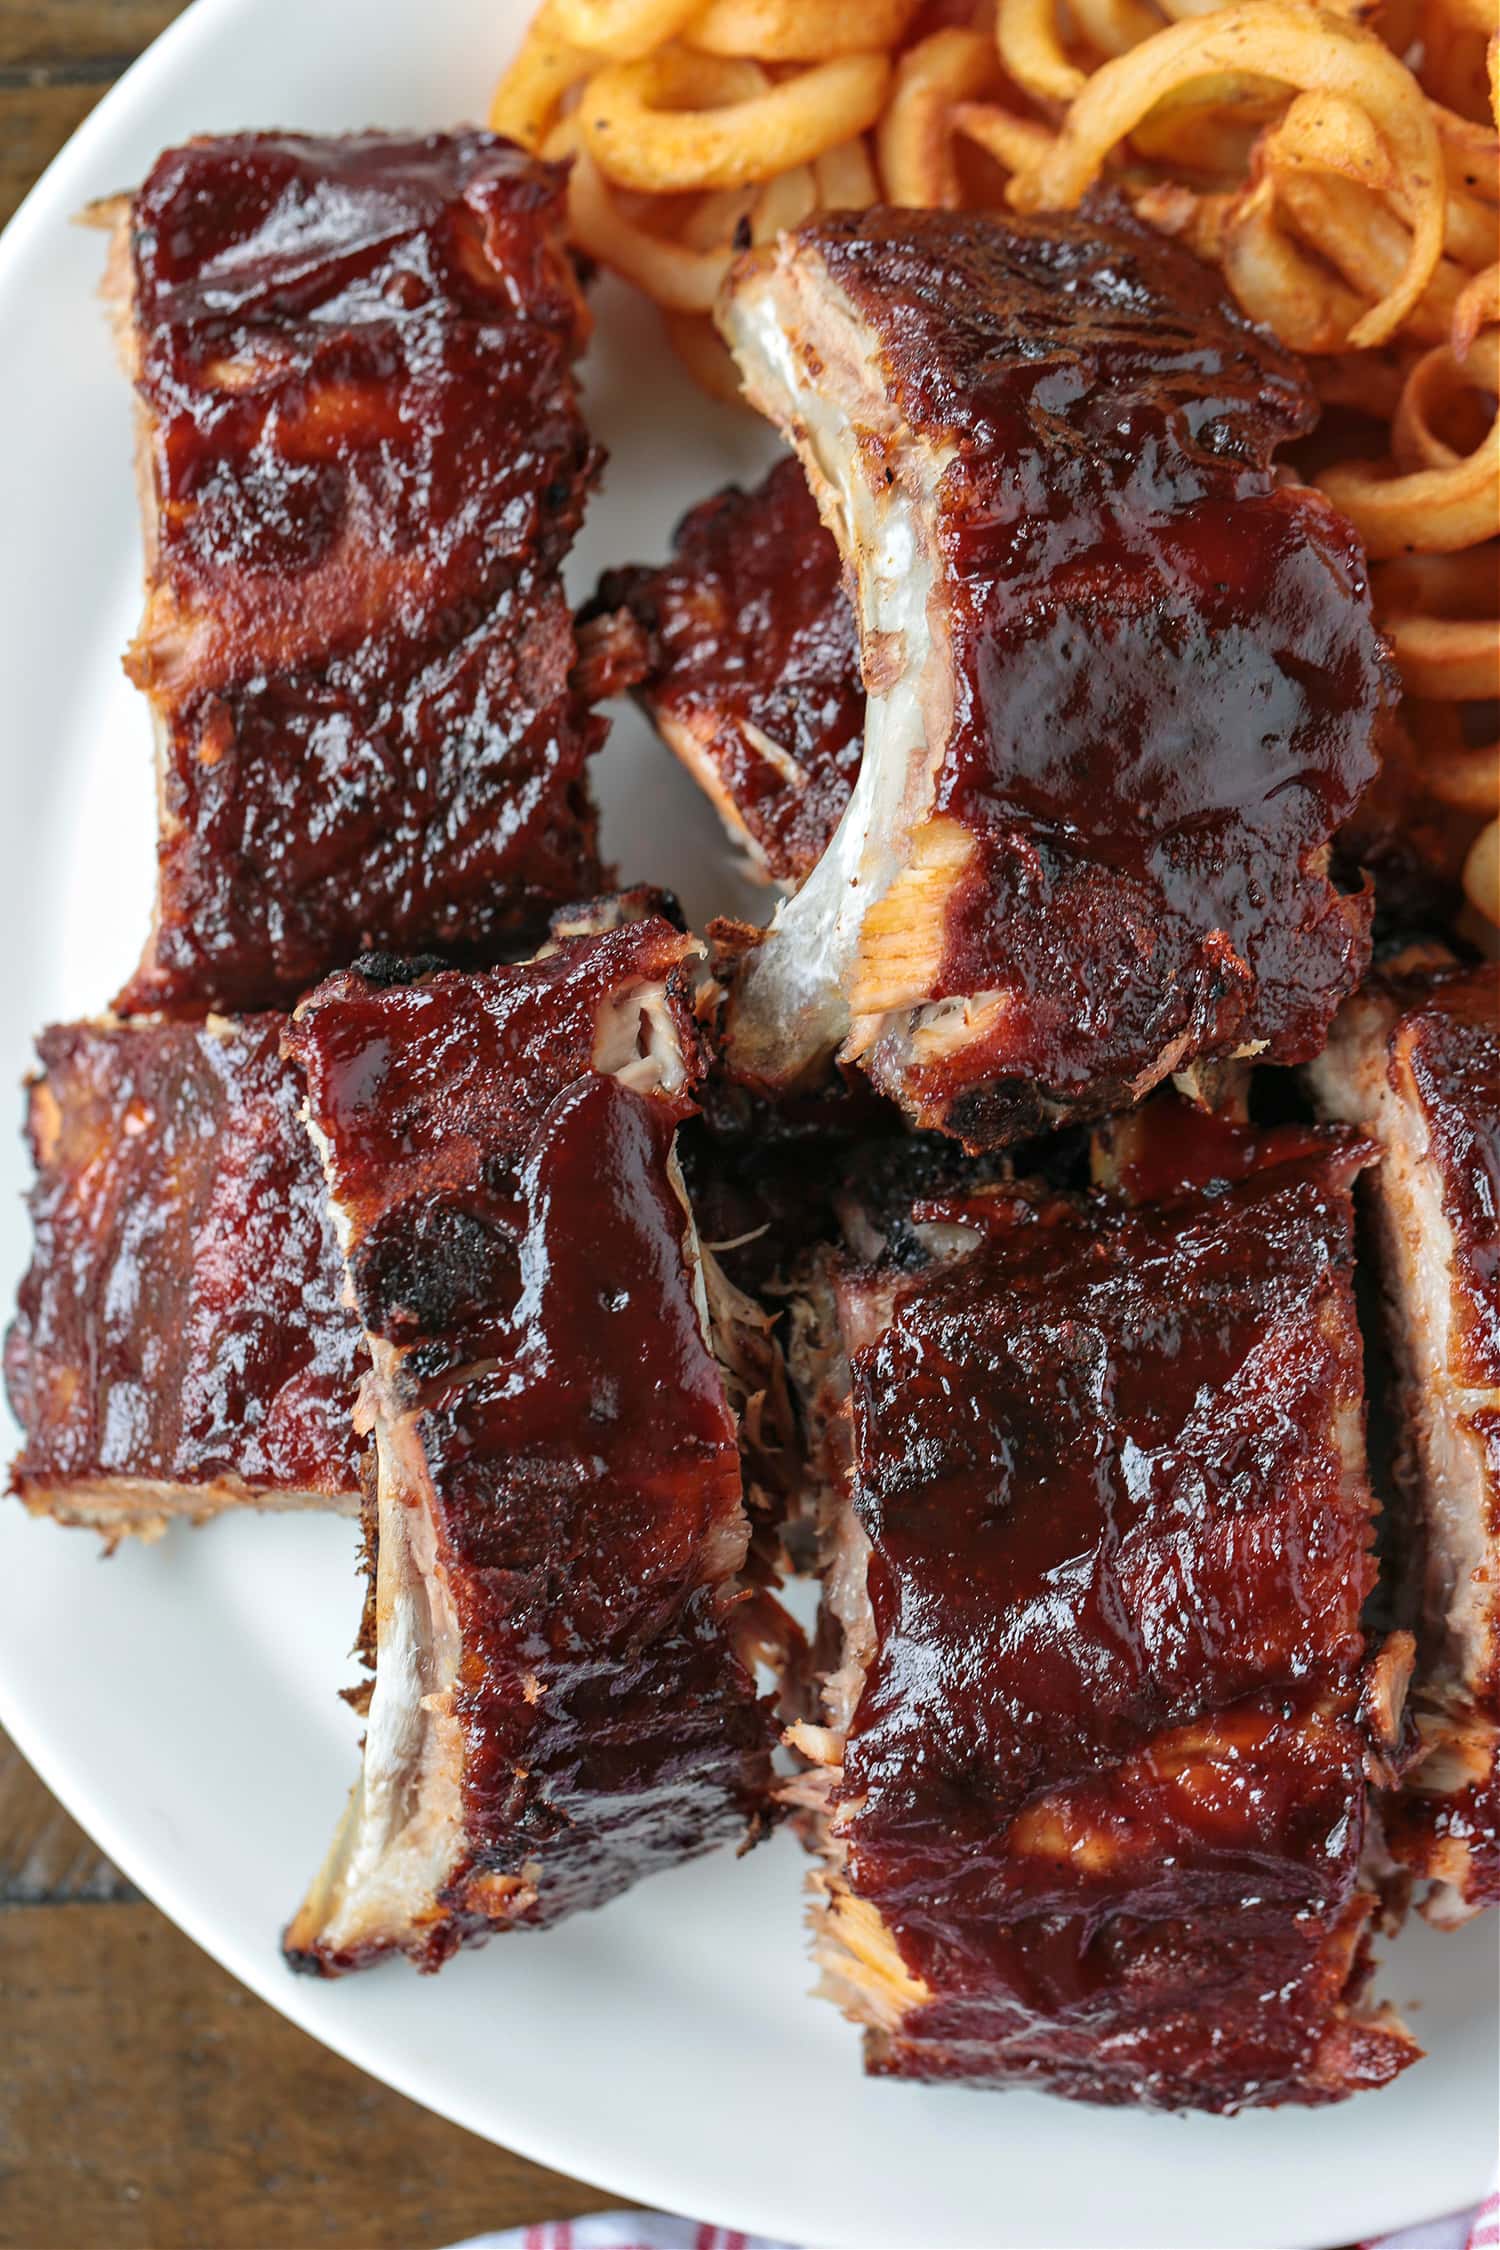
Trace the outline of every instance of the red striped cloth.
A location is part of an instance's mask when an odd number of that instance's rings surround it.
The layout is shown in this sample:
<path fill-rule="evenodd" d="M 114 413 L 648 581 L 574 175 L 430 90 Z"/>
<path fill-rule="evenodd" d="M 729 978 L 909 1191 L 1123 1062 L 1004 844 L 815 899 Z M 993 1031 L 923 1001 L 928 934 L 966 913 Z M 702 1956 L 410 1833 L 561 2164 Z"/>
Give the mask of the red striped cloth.
<path fill-rule="evenodd" d="M 764 2238 L 660 2213 L 644 2212 L 604 2212 L 569 2221 L 542 2222 L 519 2230 L 482 2235 L 455 2246 L 451 2250 L 791 2250 L 791 2246 L 773 2243 Z M 1498 2190 L 1475 2210 L 1454 2213 L 1361 2245 L 1358 2250 L 1500 2250 L 1500 2194 Z"/>
<path fill-rule="evenodd" d="M 1359 2246 L 1359 2250 L 1500 2250 L 1500 2189 L 1473 2210 L 1456 2212 Z"/>
<path fill-rule="evenodd" d="M 481 2235 L 452 2246 L 452 2250 L 790 2250 L 790 2246 L 771 2243 L 768 2239 L 658 2212 L 615 2212 L 598 2213 L 571 2220 L 546 2222 L 511 2231 Z"/>

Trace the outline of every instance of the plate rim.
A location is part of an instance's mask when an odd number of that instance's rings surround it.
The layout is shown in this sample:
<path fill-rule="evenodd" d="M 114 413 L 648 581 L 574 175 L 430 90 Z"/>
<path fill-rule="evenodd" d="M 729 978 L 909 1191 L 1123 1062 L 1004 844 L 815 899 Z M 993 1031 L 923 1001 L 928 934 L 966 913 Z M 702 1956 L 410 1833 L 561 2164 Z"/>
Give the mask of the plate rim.
<path fill-rule="evenodd" d="M 520 2130 L 449 2091 L 436 2099 L 416 2068 L 383 2051 L 372 2061 L 363 2025 L 323 2019 L 316 1997 L 328 1987 L 276 1972 L 196 1906 L 168 1867 L 141 1865 L 136 1842 L 123 1834 L 107 1798 L 97 1799 L 86 1774 L 52 1752 L 39 1699 L 27 1697 L 0 1667 L 0 1721 L 29 1767 L 144 1897 L 192 1942 L 285 2020 L 378 2082 L 485 2141 L 597 2187 L 602 2196 L 623 2195 L 652 2206 L 670 2208 L 670 2179 L 659 2158 L 610 2158 L 602 2180 L 565 2123 L 553 2129 L 529 2119 Z M 8 294 L 22 283 L 24 263 L 49 228 L 74 218 L 78 196 L 69 183 L 86 173 L 99 146 L 133 109 L 150 103 L 155 86 L 195 47 L 209 47 L 259 11 L 261 0 L 189 0 L 189 4 L 126 68 L 54 155 L 0 233 L 0 326 Z M 724 2226 L 794 2240 L 800 2230 L 790 2204 L 776 2195 L 774 2166 L 769 2163 L 750 2189 L 697 2199 L 710 2206 L 691 2215 Z M 1380 2200 L 1377 2182 L 1368 2170 L 1346 2184 L 1349 2235 L 1390 2231 L 1434 2217 L 1427 2197 L 1413 2206 Z M 1477 2164 L 1470 2187 L 1477 2200 L 1491 2184 Z M 495 19 L 502 27 L 507 0 L 500 0 Z M 509 0 L 510 7 L 529 10 L 532 0 Z"/>

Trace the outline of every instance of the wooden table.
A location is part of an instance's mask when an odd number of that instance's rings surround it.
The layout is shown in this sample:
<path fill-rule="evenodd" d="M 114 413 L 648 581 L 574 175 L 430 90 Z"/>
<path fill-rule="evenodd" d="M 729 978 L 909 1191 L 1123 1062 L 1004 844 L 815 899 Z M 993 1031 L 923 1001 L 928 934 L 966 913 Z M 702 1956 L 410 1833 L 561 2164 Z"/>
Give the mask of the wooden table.
<path fill-rule="evenodd" d="M 597 2208 L 619 2200 L 490 2146 L 418 2109 L 328 2053 L 239 1986 L 130 1889 L 0 1736 L 0 2250 L 301 2250 L 307 2245 L 428 2250 L 474 2232 Z M 0 221 L 9 216 L 43 166 L 135 54 L 177 13 L 182 0 L 0 0 Z"/>

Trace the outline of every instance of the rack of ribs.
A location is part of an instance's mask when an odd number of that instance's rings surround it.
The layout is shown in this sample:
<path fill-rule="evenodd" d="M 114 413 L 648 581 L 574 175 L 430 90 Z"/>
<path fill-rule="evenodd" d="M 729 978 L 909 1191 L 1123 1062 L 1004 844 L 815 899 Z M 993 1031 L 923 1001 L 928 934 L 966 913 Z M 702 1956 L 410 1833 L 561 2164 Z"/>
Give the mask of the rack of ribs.
<path fill-rule="evenodd" d="M 1343 892 L 1329 872 L 1329 845 L 1371 780 L 1392 691 L 1353 531 L 1314 493 L 1277 474 L 1274 448 L 1309 427 L 1314 402 L 1298 367 L 1219 296 L 1214 278 L 1185 250 L 1112 213 L 1041 222 L 881 209 L 818 217 L 737 265 L 719 315 L 752 399 L 793 441 L 854 585 L 867 712 L 859 779 L 830 845 L 741 965 L 728 1016 L 729 1056 L 748 1078 L 769 1085 L 807 1081 L 836 1054 L 863 1067 L 919 1123 L 952 1131 L 976 1148 L 1126 1105 L 1195 1061 L 1255 1052 L 1282 1062 L 1309 1058 L 1368 961 L 1369 898 Z"/>
<path fill-rule="evenodd" d="M 599 887 L 585 764 L 602 730 L 571 678 L 578 650 L 559 572 L 599 462 L 580 415 L 573 366 L 588 320 L 563 235 L 562 174 L 484 133 L 416 137 L 245 135 L 203 139 L 164 153 L 135 197 L 99 208 L 114 230 L 105 291 L 138 401 L 148 600 L 126 669 L 149 698 L 158 736 L 158 887 L 154 929 L 121 1010 L 280 1007 L 368 944 L 476 962 L 528 950 L 554 905 Z"/>
<path fill-rule="evenodd" d="M 793 1357 L 824 1463 L 824 1712 L 793 1732 L 810 1768 L 792 1787 L 820 1847 L 814 1926 L 825 1991 L 864 2027 L 867 2068 L 894 2077 L 1033 2085 L 1087 2100 L 1228 2111 L 1251 2103 L 1321 2103 L 1389 2079 L 1418 2053 L 1399 2021 L 1361 2005 L 1375 1892 L 1362 1873 L 1370 1775 L 1388 1778 L 1400 1753 L 1405 1641 L 1367 1653 L 1359 1613 L 1374 1576 L 1358 1333 L 1352 1300 L 1352 1181 L 1374 1150 L 1339 1128 L 1227 1129 L 1214 1160 L 1172 1172 L 1169 1106 L 1149 1204 L 1003 1181 L 911 1202 L 897 1228 L 877 1203 L 808 1282 L 803 1327 L 819 1348 Z"/>
<path fill-rule="evenodd" d="M 731 839 L 765 878 L 793 887 L 810 874 L 830 842 L 852 792 L 860 761 L 865 710 L 854 624 L 837 548 L 821 522 L 805 476 L 793 460 L 784 460 L 750 493 L 731 487 L 692 508 L 678 527 L 669 564 L 609 572 L 602 581 L 583 630 L 584 642 L 633 623 L 641 646 L 630 683 L 655 727 L 717 808 Z"/>
<path fill-rule="evenodd" d="M 752 1674 L 777 1613 L 753 1570 L 732 1395 L 742 1364 L 736 1326 L 757 1324 L 699 1246 L 673 1146 L 706 1064 L 692 995 L 702 953 L 663 918 L 599 928 L 586 916 L 529 964 L 469 974 L 371 962 L 328 979 L 298 1010 L 289 1040 L 307 1075 L 310 1115 L 373 1368 L 359 1418 L 373 1432 L 378 1488 L 375 1673 L 361 1775 L 331 1853 L 284 1940 L 293 1966 L 331 1975 L 399 1950 L 429 1970 L 491 1929 L 544 1926 L 722 1841 L 753 1837 L 766 1814 L 774 1724 Z"/>
<path fill-rule="evenodd" d="M 1429 1886 L 1424 1910 L 1437 1922 L 1459 1922 L 1484 1905 L 1500 1904 L 1500 966 L 1461 967 L 1433 948 L 1392 960 L 1338 1016 L 1328 1048 L 1308 1074 L 1322 1113 L 1356 1123 L 1379 1142 L 1383 1161 L 1368 1177 L 1403 1431 L 1396 1476 L 1417 1524 L 1421 1553 L 1413 1708 L 1423 1747 L 1402 1799 L 1384 1818 L 1394 1856 Z"/>
<path fill-rule="evenodd" d="M 199 1519 L 236 1505 L 359 1507 L 359 1449 L 350 1418 L 365 1355 L 357 1320 L 343 1301 L 343 1275 L 320 1168 L 301 1120 L 301 1076 L 281 1055 L 284 1017 L 265 1015 L 192 1024 L 145 1020 L 53 1026 L 38 1041 L 40 1073 L 29 1086 L 29 1133 L 36 1174 L 30 1205 L 35 1247 L 6 1344 L 7 1389 L 24 1437 L 12 1484 L 31 1510 L 107 1532 L 156 1534 L 173 1518 Z"/>

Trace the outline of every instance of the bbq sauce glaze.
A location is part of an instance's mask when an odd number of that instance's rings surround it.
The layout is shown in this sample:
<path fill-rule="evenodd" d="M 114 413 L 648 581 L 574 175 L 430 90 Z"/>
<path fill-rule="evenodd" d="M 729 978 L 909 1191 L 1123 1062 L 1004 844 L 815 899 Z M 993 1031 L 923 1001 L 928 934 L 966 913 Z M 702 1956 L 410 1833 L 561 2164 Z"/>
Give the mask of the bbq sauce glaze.
<path fill-rule="evenodd" d="M 928 1996 L 872 2042 L 873 2068 L 901 2075 L 1037 2081 L 1089 2098 L 1228 2108 L 1253 2100 L 1320 2100 L 1393 2074 L 1412 2053 L 1405 2039 L 1343 2015 L 1363 1978 L 1361 1931 L 1374 1902 L 1354 1888 L 1365 1820 L 1366 1674 L 1359 1608 L 1372 1582 L 1370 1493 L 1360 1470 L 1361 1353 L 1350 1293 L 1352 1178 L 1373 1152 L 1348 1134 L 1294 1130 L 1229 1144 L 1210 1188 L 1178 1184 L 1161 1205 L 1138 1210 L 1018 1188 L 930 1204 L 914 1217 L 971 1229 L 978 1246 L 917 1276 L 845 1275 L 845 1329 L 860 1334 L 882 1292 L 888 1317 L 852 1359 L 853 1509 L 868 1538 L 874 1652 L 848 1734 L 837 1824 L 852 1892 L 875 1907 Z"/>
<path fill-rule="evenodd" d="M 907 1106 L 979 1143 L 1041 1124 L 1040 1098 L 1101 1112 L 1129 1100 L 1136 1077 L 1175 1041 L 1184 1060 L 1258 1040 L 1280 1061 L 1316 1052 L 1334 1008 L 1368 961 L 1369 900 L 1341 894 L 1324 875 L 1324 850 L 1378 769 L 1373 739 L 1393 692 L 1353 531 L 1315 492 L 1277 481 L 1272 450 L 1311 425 L 1315 403 L 1297 362 L 1238 315 L 1193 255 L 1106 206 L 1088 216 L 1024 219 L 883 211 L 818 218 L 799 230 L 880 346 L 882 379 L 899 424 L 952 457 L 938 475 L 936 533 L 955 707 L 933 806 L 972 835 L 977 853 L 947 911 L 945 953 L 928 997 L 1002 990 L 1012 1001 L 988 1035 L 907 1073 Z"/>
<path fill-rule="evenodd" d="M 750 493 L 731 487 L 691 509 L 676 529 L 673 560 L 656 570 L 638 568 L 606 574 L 593 607 L 598 612 L 624 606 L 645 630 L 647 667 L 639 690 L 655 719 L 692 734 L 772 878 L 795 883 L 805 878 L 828 846 L 852 791 L 862 753 L 865 706 L 855 627 L 836 544 L 822 524 L 800 465 L 785 459 Z"/>
<path fill-rule="evenodd" d="M 672 1145 L 704 1063 L 680 972 L 691 944 L 660 920 L 564 943 L 552 957 L 509 970 L 383 986 L 354 970 L 329 980 L 298 1017 L 291 1042 L 307 1063 L 314 1120 L 331 1145 L 333 1196 L 350 1221 L 349 1273 L 393 1410 L 421 1453 L 423 1490 L 463 1642 L 455 1709 L 462 1728 L 466 1859 L 453 1873 L 429 1940 L 428 1966 L 499 1920 L 537 1926 L 610 1897 L 644 1875 L 744 1832 L 764 1804 L 773 1729 L 728 1630 L 747 1536 L 735 1422 L 700 1316 Z M 639 1023 L 641 989 L 663 982 L 686 1067 L 675 1091 L 642 1092 L 595 1066 L 602 1022 Z"/>
<path fill-rule="evenodd" d="M 282 1003 L 369 942 L 481 958 L 556 903 L 598 887 L 592 821 L 581 776 L 599 728 L 568 684 L 577 649 L 557 573 L 597 467 L 570 371 L 587 323 L 562 231 L 562 176 L 487 133 L 408 137 L 228 136 L 165 152 L 130 207 L 134 364 L 155 502 L 148 609 L 127 667 L 153 700 L 162 731 L 164 807 L 157 930 L 127 1005 Z"/>
<path fill-rule="evenodd" d="M 357 1321 L 347 1306 L 321 1171 L 300 1119 L 301 1077 L 280 1055 L 283 1019 L 265 1016 L 193 1025 L 53 1026 L 37 1042 L 41 1073 L 30 1088 L 29 1127 L 37 1178 L 30 1198 L 35 1249 L 6 1345 L 7 1388 L 26 1438 L 13 1475 L 19 1491 L 115 1480 L 350 1500 L 360 1493 L 352 1398 L 365 1359 Z"/>

